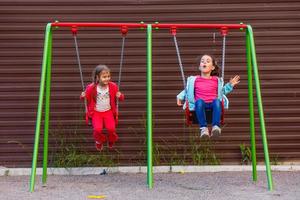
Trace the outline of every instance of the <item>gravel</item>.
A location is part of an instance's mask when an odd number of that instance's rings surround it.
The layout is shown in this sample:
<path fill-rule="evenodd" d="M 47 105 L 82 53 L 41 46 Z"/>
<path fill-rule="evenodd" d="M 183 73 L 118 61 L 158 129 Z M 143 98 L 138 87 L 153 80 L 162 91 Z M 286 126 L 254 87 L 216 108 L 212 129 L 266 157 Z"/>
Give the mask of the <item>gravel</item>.
<path fill-rule="evenodd" d="M 219 172 L 215 173 L 170 173 L 154 174 L 154 188 L 149 190 L 146 185 L 146 174 L 124 174 L 118 173 L 102 175 L 72 176 L 59 176 L 53 175 L 48 177 L 47 186 L 42 188 L 41 177 L 37 177 L 35 190 L 32 194 L 28 191 L 29 185 L 29 176 L 0 176 L 0 200 L 28 199 L 32 200 L 49 199 L 53 200 L 60 199 L 76 200 L 89 199 L 88 195 L 105 195 L 107 200 L 151 200 L 172 200 L 176 199 L 185 200 L 189 199 L 222 200 L 248 200 L 253 199 L 258 200 L 265 199 L 280 200 L 284 199 L 293 200 L 300 200 L 300 172 L 273 172 L 274 187 L 274 191 L 270 192 L 267 188 L 266 176 L 264 172 L 258 172 L 258 180 L 255 184 L 251 179 L 251 172 Z"/>

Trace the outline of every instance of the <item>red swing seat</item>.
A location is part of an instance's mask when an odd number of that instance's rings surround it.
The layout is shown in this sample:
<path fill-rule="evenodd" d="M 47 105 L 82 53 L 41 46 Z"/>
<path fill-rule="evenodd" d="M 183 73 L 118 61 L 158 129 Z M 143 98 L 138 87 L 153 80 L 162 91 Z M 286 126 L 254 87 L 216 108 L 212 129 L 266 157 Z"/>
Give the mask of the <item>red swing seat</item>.
<path fill-rule="evenodd" d="M 195 111 L 190 111 L 189 108 L 188 101 L 185 109 L 186 121 L 187 126 L 191 126 L 193 124 L 197 124 L 199 123 Z M 206 112 L 206 116 L 207 124 L 212 124 L 212 110 L 210 109 L 206 109 L 205 114 Z M 224 102 L 222 99 L 221 106 L 221 114 L 220 125 L 224 126 Z"/>

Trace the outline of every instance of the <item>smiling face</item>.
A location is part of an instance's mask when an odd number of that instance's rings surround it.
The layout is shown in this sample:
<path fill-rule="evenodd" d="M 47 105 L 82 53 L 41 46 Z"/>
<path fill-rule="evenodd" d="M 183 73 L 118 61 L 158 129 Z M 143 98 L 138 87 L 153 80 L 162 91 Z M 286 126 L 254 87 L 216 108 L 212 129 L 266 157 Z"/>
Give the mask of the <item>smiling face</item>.
<path fill-rule="evenodd" d="M 102 72 L 97 75 L 97 79 L 98 79 L 100 84 L 103 85 L 107 85 L 109 82 L 111 78 L 110 72 L 105 70 L 102 71 Z"/>
<path fill-rule="evenodd" d="M 202 73 L 206 74 L 210 74 L 212 70 L 213 71 L 215 68 L 215 66 L 213 64 L 213 60 L 211 56 L 207 55 L 203 55 L 200 61 L 199 69 L 201 72 Z"/>

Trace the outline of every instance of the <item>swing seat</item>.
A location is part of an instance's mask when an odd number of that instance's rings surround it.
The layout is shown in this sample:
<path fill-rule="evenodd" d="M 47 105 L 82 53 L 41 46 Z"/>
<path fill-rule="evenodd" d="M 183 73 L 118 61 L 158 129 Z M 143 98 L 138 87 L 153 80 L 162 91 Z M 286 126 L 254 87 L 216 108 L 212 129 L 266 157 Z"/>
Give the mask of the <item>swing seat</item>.
<path fill-rule="evenodd" d="M 193 124 L 198 124 L 198 120 L 195 111 L 190 111 L 188 106 L 187 106 L 185 114 L 186 114 L 186 123 L 189 127 L 190 126 Z M 206 109 L 205 111 L 207 124 L 212 124 L 212 109 Z M 224 101 L 222 101 L 221 104 L 221 114 L 220 125 L 224 125 Z"/>

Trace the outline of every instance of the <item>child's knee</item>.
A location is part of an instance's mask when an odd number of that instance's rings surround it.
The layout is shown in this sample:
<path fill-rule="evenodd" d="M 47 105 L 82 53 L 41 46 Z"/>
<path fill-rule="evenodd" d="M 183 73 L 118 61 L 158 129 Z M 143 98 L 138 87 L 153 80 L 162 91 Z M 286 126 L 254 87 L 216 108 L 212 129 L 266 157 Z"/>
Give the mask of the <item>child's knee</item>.
<path fill-rule="evenodd" d="M 219 99 L 215 99 L 213 102 L 213 107 L 216 108 L 221 108 L 221 101 Z"/>
<path fill-rule="evenodd" d="M 94 134 L 95 133 L 97 133 L 101 134 L 103 130 L 104 129 L 100 128 L 97 127 L 93 129 Z"/>
<path fill-rule="evenodd" d="M 202 99 L 198 99 L 195 104 L 196 108 L 200 109 L 205 108 L 205 103 Z"/>
<path fill-rule="evenodd" d="M 115 132 L 109 132 L 108 136 L 108 140 L 111 142 L 116 142 L 117 141 L 119 137 L 118 136 Z"/>
<path fill-rule="evenodd" d="M 109 134 L 111 133 L 115 133 L 116 130 L 115 127 L 108 127 L 106 128 Z"/>

